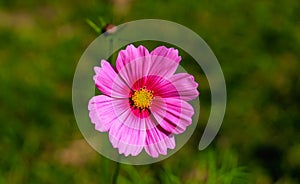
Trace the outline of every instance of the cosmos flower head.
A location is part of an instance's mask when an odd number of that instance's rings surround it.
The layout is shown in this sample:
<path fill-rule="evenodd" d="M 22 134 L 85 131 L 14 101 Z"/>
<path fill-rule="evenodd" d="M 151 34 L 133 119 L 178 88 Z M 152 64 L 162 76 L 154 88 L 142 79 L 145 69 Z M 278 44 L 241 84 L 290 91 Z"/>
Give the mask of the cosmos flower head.
<path fill-rule="evenodd" d="M 102 60 L 99 66 L 94 67 L 95 72 L 94 79 L 96 87 L 102 92 L 102 95 L 95 96 L 90 99 L 88 106 L 91 122 L 95 125 L 95 129 L 101 132 L 108 132 L 110 142 L 114 148 L 117 148 L 120 154 L 136 156 L 140 154 L 144 148 L 148 155 L 155 158 L 161 155 L 166 155 L 168 149 L 174 149 L 176 145 L 174 135 L 183 133 L 192 122 L 192 117 L 194 113 L 194 108 L 187 102 L 196 98 L 199 94 L 197 90 L 198 85 L 194 80 L 193 76 L 186 73 L 175 73 L 181 59 L 176 49 L 163 46 L 159 46 L 150 52 L 143 46 L 136 47 L 132 45 L 128 45 L 125 50 L 121 50 L 118 55 L 115 69 L 108 61 Z"/>

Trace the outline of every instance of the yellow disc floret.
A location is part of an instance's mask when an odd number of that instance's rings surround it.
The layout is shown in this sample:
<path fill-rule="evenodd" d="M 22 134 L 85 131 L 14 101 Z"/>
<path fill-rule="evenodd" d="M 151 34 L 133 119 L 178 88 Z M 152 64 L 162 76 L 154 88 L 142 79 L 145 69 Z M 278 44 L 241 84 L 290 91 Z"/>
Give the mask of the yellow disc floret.
<path fill-rule="evenodd" d="M 134 90 L 134 92 L 132 96 L 131 95 L 131 99 L 133 103 L 133 105 L 137 108 L 139 108 L 144 110 L 149 107 L 153 98 L 153 91 L 145 89 L 147 88 L 145 87 L 141 88 L 139 89 L 141 90 Z"/>

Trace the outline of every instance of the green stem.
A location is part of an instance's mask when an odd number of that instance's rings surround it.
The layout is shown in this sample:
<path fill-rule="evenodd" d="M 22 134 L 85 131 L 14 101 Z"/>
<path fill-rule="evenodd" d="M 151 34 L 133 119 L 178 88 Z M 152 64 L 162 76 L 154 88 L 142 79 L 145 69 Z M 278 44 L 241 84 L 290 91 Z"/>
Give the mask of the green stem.
<path fill-rule="evenodd" d="M 116 167 L 113 177 L 112 184 L 116 184 L 117 182 L 118 177 L 120 168 L 120 164 L 118 161 Z"/>

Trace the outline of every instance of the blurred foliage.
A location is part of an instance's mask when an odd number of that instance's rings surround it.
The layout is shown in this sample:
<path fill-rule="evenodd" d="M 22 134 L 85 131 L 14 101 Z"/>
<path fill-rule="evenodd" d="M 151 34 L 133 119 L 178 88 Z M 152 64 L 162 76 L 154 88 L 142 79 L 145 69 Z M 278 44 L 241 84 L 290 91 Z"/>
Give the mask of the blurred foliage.
<path fill-rule="evenodd" d="M 300 122 L 300 82 L 299 78 L 300 62 L 300 2 L 296 0 L 276 1 L 263 0 L 259 1 L 245 1 L 229 0 L 225 2 L 217 1 L 178 0 L 170 1 L 130 0 L 70 1 L 2 0 L 0 4 L 0 115 L 0 183 L 111 183 L 116 164 L 96 153 L 84 140 L 76 124 L 73 114 L 71 100 L 71 89 L 73 74 L 81 54 L 97 35 L 86 23 L 86 19 L 93 19 L 101 16 L 105 21 L 120 24 L 128 21 L 145 18 L 159 18 L 177 22 L 197 32 L 210 46 L 218 58 L 225 75 L 228 93 L 228 101 L 226 115 L 220 131 L 209 150 L 198 152 L 197 145 L 209 116 L 210 96 L 208 83 L 200 68 L 189 64 L 189 56 L 183 53 L 183 64 L 199 83 L 199 89 L 201 93 L 201 114 L 198 127 L 191 139 L 182 149 L 165 161 L 146 166 L 133 166 L 121 165 L 118 183 L 281 183 L 300 183 Z"/>

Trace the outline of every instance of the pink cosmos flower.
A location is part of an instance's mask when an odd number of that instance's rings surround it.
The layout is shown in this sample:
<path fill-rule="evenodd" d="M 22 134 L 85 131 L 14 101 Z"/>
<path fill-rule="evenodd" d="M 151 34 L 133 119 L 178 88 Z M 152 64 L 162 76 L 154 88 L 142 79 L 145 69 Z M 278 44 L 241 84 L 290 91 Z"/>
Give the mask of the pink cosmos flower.
<path fill-rule="evenodd" d="M 162 46 L 156 48 L 150 53 L 145 47 L 141 46 L 136 48 L 132 45 L 128 45 L 126 49 L 119 52 L 116 62 L 116 70 L 105 60 L 101 60 L 101 67 L 94 67 L 95 73 L 94 80 L 96 86 L 104 95 L 94 96 L 89 102 L 88 108 L 91 121 L 95 125 L 95 129 L 101 132 L 108 132 L 110 141 L 113 147 L 118 149 L 120 154 L 136 156 L 144 149 L 151 157 L 157 157 L 161 154 L 166 156 L 168 148 L 173 150 L 175 147 L 174 135 L 184 132 L 188 126 L 192 123 L 192 117 L 194 113 L 193 107 L 187 102 L 196 98 L 199 94 L 197 90 L 198 85 L 194 80 L 193 76 L 186 73 L 175 73 L 181 59 L 176 49 Z"/>

